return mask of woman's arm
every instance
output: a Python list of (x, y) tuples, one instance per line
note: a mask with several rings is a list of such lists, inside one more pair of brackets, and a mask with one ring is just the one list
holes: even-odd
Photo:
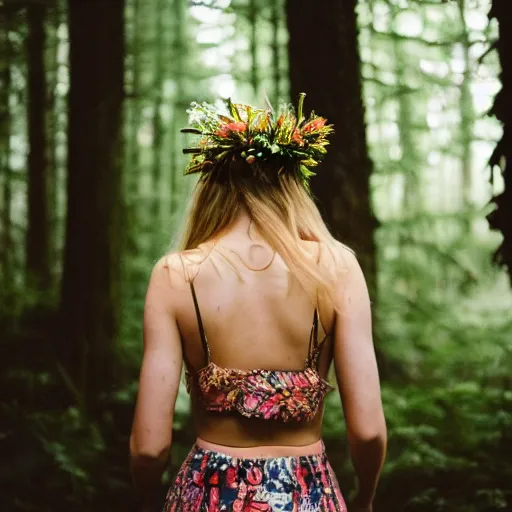
[(166, 468), (171, 442), (174, 408), (179, 387), (182, 365), (182, 352), (180, 336), (173, 309), (172, 298), (168, 269), (163, 259), (154, 266), (147, 292), (144, 313), (144, 351), (139, 383), (138, 396), (130, 441), (131, 469), (134, 482), (141, 499), (143, 510), (150, 510), (159, 498), (161, 477)]
[(358, 481), (358, 494), (355, 506), (369, 510), (375, 493), (379, 476), (385, 457), (387, 433), (381, 398), (379, 378), (372, 336), (372, 325), (369, 295), (364, 276), (354, 255), (345, 249), (341, 249), (345, 252), (343, 259), (348, 267), (348, 271), (341, 280), (336, 296), (337, 310), (334, 346), (334, 357), (336, 373), (345, 416), (350, 453)]

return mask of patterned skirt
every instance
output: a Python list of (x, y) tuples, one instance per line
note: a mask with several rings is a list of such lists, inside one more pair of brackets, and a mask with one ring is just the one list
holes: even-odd
[(181, 467), (174, 483), (169, 490), (164, 507), (162, 512), (260, 512), (264, 511), (271, 512), (285, 511), (296, 512), (348, 512), (340, 491), (337, 480), (330, 465), (322, 444), (322, 454), (257, 458), (235, 457), (216, 451), (203, 448), (195, 444)]

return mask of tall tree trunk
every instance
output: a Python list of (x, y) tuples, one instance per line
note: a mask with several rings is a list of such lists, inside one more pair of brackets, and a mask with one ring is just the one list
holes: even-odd
[[(407, 89), (407, 81), (405, 75), (407, 64), (404, 52), (407, 43), (396, 37), (391, 37), (395, 63), (395, 71), (398, 87), (403, 89), (398, 95), (398, 117), (397, 121), (401, 151), (400, 164), (403, 170), (403, 189), (401, 219), (416, 219), (422, 209), (422, 202), (420, 182), (421, 155), (418, 149), (417, 134), (414, 128), (415, 117), (414, 101)], [(404, 285), (407, 289), (407, 296), (414, 301), (418, 291), (418, 282), (416, 274), (410, 265), (404, 265), (401, 269), (401, 276), (404, 280)], [(398, 246), (403, 255), (407, 251), (411, 259), (416, 256), (419, 249), (410, 244), (410, 237), (416, 235), (413, 223), (406, 233), (403, 229), (398, 231)], [(393, 22), (395, 26), (399, 15), (402, 11), (394, 5), (391, 9)], [(411, 307), (405, 315), (414, 315), (415, 311)]]
[(462, 185), (462, 200), (465, 213), (463, 223), (464, 235), (472, 230), (473, 213), (472, 186), (472, 146), (473, 138), (472, 131), (475, 119), (473, 100), (471, 90), (471, 62), (470, 55), (471, 43), (469, 30), (467, 26), (465, 14), (466, 10), (466, 0), (458, 0), (458, 9), (462, 27), (462, 40), (464, 56), (464, 67), (463, 79), (460, 89), (460, 111), (461, 115), (460, 130), (460, 135), (462, 147), (461, 161)]
[[(355, 250), (366, 279), (372, 301), (377, 300), (376, 249), (374, 235), (377, 223), (371, 207), (370, 176), (374, 167), (369, 157), (366, 137), (362, 91), (361, 65), (359, 53), (356, 8), (357, 0), (286, 0), (287, 21), (289, 34), (289, 66), (292, 98), (296, 99), (301, 91), (306, 93), (306, 113), (310, 107), (334, 124), (335, 130), (326, 158), (311, 181), (312, 189), (325, 222), (335, 237)], [(390, 371), (384, 354), (377, 343), (376, 352), (382, 379), (388, 378)], [(373, 321), (376, 326), (378, 318), (374, 317)]]
[(9, 37), (10, 24), (12, 15), (9, 8), (5, 5), (0, 7), (0, 52), (2, 56), (0, 63), (0, 250), (0, 281), (3, 291), (9, 290), (13, 279), (12, 266), (12, 235), (11, 202), (12, 198), (10, 158), (11, 154), (10, 138), (11, 130), (11, 113), (9, 103), (9, 97), (11, 89), (11, 63), (12, 49)]
[(500, 37), (496, 44), (501, 63), (502, 71), (500, 77), (502, 84), (502, 88), (495, 98), (494, 106), (491, 111), (491, 115), (495, 115), (503, 124), (503, 135), (496, 148), (490, 160), (491, 170), (496, 166), (500, 166), (505, 182), (505, 191), (491, 200), (497, 208), (488, 217), (489, 223), (493, 229), (501, 231), (504, 238), (495, 255), (495, 260), (508, 268), (510, 279), (512, 284), (512, 222), (509, 221), (512, 217), (512, 163), (512, 19), (509, 14), (510, 2), (506, 0), (493, 0), (492, 8), (489, 14), (489, 19), (496, 18), (499, 23)]
[(64, 327), (64, 333), (61, 351), (65, 368), (73, 382), (74, 390), (87, 408), (94, 414), (102, 391), (108, 390), (114, 378), (115, 358), (115, 344), (119, 328), (120, 298), (120, 268), (121, 264), (123, 196), (122, 177), (122, 122), (124, 54), (124, 0), (112, 0), (102, 3), (101, 8), (94, 2), (69, 0), (70, 77), (69, 112), (67, 215), (61, 309)]
[(178, 156), (181, 152), (181, 146), (182, 142), (179, 136), (179, 130), (186, 122), (183, 113), (188, 106), (188, 97), (185, 86), (185, 58), (188, 52), (186, 35), (187, 11), (187, 0), (174, 0), (173, 4), (174, 24), (174, 31), (172, 45), (172, 50), (174, 66), (174, 78), (176, 86), (175, 100), (172, 111), (171, 132), (174, 136), (171, 153), (170, 165), (172, 170), (170, 189), (171, 198), (170, 205), (170, 213), (173, 220), (173, 231), (177, 224), (176, 219), (178, 210), (180, 203), (180, 197), (183, 193), (183, 188), (188, 184), (181, 178), (183, 170), (181, 167), (182, 159)]
[(129, 51), (131, 55), (131, 74), (132, 78), (129, 105), (129, 131), (127, 143), (127, 161), (125, 164), (125, 169), (127, 173), (125, 177), (128, 195), (131, 201), (136, 199), (139, 193), (140, 171), (140, 151), (138, 143), (138, 133), (140, 128), (141, 118), (141, 108), (140, 103), (141, 97), (140, 74), (141, 76), (140, 61), (141, 46), (140, 27), (140, 17), (144, 11), (141, 8), (141, 0), (133, 0), (132, 5), (132, 10), (130, 47)]
[(54, 164), (51, 168), (50, 183), (51, 190), (50, 197), (53, 217), (52, 234), (55, 251), (53, 260), (59, 275), (62, 271), (66, 224), (68, 157), (67, 153), (69, 120), (67, 115), (62, 115), (68, 111), (68, 96), (67, 87), (61, 87), (69, 82), (69, 58), (67, 54), (63, 54), (68, 47), (67, 25), (68, 21), (68, 0), (55, 0), (51, 17), (51, 23), (54, 27), (54, 41), (56, 46), (53, 53), (56, 67), (53, 78), (51, 96), (52, 101), (49, 106), (54, 105), (51, 115), (50, 132), (53, 145), (51, 149), (53, 157), (48, 160)]
[(255, 96), (257, 95), (259, 86), (259, 77), (258, 54), (258, 9), (257, 0), (249, 0), (248, 9), (248, 19), (250, 26), (250, 35), (249, 40), (251, 64), (250, 82)]
[(370, 205), (370, 175), (372, 171), (372, 163), (368, 155), (365, 128), (357, 28), (355, 8), (357, 0), (287, 0), (286, 6), (289, 35), (289, 53), (291, 88), (292, 97), (296, 100), (300, 92), (306, 92), (306, 112), (310, 107), (334, 124), (336, 133), (332, 138), (327, 156), (312, 181), (312, 188), (324, 218), (334, 236), (356, 251), (373, 297), (376, 289), (376, 267), (374, 233), (377, 224)]
[(153, 235), (154, 253), (157, 253), (160, 241), (160, 229), (162, 225), (162, 217), (160, 214), (162, 210), (163, 195), (162, 168), (163, 163), (162, 154), (162, 150), (164, 134), (164, 128), (161, 114), (163, 103), (164, 71), (164, 27), (163, 20), (164, 0), (159, 0), (156, 2), (154, 34), (155, 32), (155, 59), (153, 71), (154, 80), (153, 85), (154, 102), (153, 103), (153, 156), (152, 181), (153, 191), (151, 200), (152, 212), (150, 223), (156, 224), (156, 229), (153, 229)]
[(281, 62), (280, 53), (279, 34), (281, 19), (282, 4), (280, 0), (274, 0), (271, 4), (272, 41), (271, 45), (272, 55), (272, 70), (273, 76), (272, 103), (274, 107), (278, 106), (281, 100)]
[[(58, 54), (60, 45), (58, 31), (61, 18), (62, 7), (61, 2), (57, 1), (47, 10), (47, 45), (46, 68), (47, 81), (46, 112), (46, 136), (48, 176), (48, 196), (49, 214), (48, 219), (50, 227), (50, 261), (60, 261), (59, 239), (58, 230), (59, 225), (58, 204), (58, 192), (60, 188), (57, 170), (58, 166), (57, 155), (58, 140), (57, 136), (59, 112), (56, 94), (59, 72)], [(53, 274), (56, 268), (51, 268)]]
[(26, 251), (27, 259), (26, 266), (28, 282), (38, 291), (47, 291), (51, 284), (51, 269), (50, 264), (51, 258), (49, 203), (46, 127), (46, 87), (45, 64), (45, 21), (46, 7), (42, 3), (28, 5), (28, 38), (27, 42), (28, 64), (28, 136), (29, 144), (28, 167), (28, 224), (26, 240)]

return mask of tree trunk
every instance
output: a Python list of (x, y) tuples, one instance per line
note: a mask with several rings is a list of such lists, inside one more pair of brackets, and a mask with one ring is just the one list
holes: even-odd
[[(48, 172), (48, 192), (50, 239), (50, 261), (61, 261), (60, 243), (62, 238), (58, 230), (60, 226), (58, 193), (63, 189), (59, 180), (57, 150), (59, 142), (57, 135), (59, 123), (60, 106), (57, 100), (56, 92), (59, 79), (59, 67), (58, 56), (60, 45), (58, 31), (62, 16), (63, 7), (61, 1), (56, 1), (47, 11), (46, 15), (47, 23), (47, 51), (46, 60), (47, 80), (46, 103), (46, 149)], [(52, 274), (56, 271), (56, 266), (51, 266)], [(56, 284), (52, 278), (52, 287)]]
[(70, 77), (69, 112), (67, 215), (61, 309), (64, 331), (61, 353), (65, 368), (73, 382), (71, 386), (85, 407), (94, 414), (98, 406), (101, 392), (107, 391), (114, 380), (115, 344), (119, 329), (120, 297), (120, 264), (122, 244), (123, 189), (122, 184), (122, 123), (124, 52), (124, 0), (104, 1), (99, 9), (95, 2), (69, 0)]
[(132, 10), (130, 47), (129, 50), (131, 57), (131, 74), (132, 78), (131, 85), (129, 107), (129, 132), (126, 143), (127, 155), (127, 162), (125, 162), (125, 172), (128, 174), (125, 176), (126, 188), (130, 201), (140, 204), (141, 202), (134, 201), (137, 199), (139, 193), (140, 171), (140, 152), (138, 142), (138, 133), (140, 128), (141, 118), (141, 81), (140, 56), (141, 52), (140, 21), (143, 11), (140, 4), (140, 0), (133, 0)]
[[(397, 86), (405, 89), (397, 97), (398, 108), (397, 121), (401, 151), (400, 164), (403, 170), (403, 190), (401, 212), (401, 219), (414, 219), (421, 214), (423, 203), (420, 174), (422, 159), (418, 146), (418, 135), (414, 128), (415, 118), (415, 111), (414, 100), (409, 93), (405, 91), (407, 87), (406, 72), (408, 64), (404, 51), (407, 44), (392, 35), (392, 44), (394, 55)], [(409, 253), (408, 258), (413, 259), (420, 250), (410, 244), (410, 237), (416, 235), (418, 230), (413, 223), (407, 231), (398, 230), (398, 248), (404, 256)], [(403, 280), (403, 286), (407, 288), (406, 295), (415, 301), (419, 290), (417, 276), (413, 268), (409, 265), (402, 265), (400, 275)], [(393, 26), (396, 26), (397, 18), (402, 11), (395, 6), (391, 7)], [(411, 325), (410, 317), (415, 311), (411, 308), (405, 314), (406, 325)]]
[(249, 0), (248, 9), (248, 19), (250, 27), (249, 44), (249, 49), (251, 60), (250, 82), (254, 95), (257, 96), (259, 87), (259, 77), (258, 54), (258, 9), (257, 0)]
[(376, 272), (374, 233), (377, 223), (371, 209), (369, 181), (372, 170), (372, 163), (368, 155), (365, 129), (355, 7), (357, 0), (287, 0), (286, 8), (289, 33), (289, 53), (291, 88), (292, 97), (295, 101), (301, 91), (307, 93), (305, 111), (313, 109), (334, 124), (335, 132), (326, 158), (319, 168), (317, 176), (312, 179), (312, 190), (316, 197), (324, 219), (335, 237), (355, 250), (365, 274), (372, 296), (376, 295)]
[(281, 100), (281, 65), (279, 35), (281, 19), (282, 4), (280, 0), (274, 0), (271, 5), (272, 42), (271, 44), (272, 62), (272, 75), (273, 79), (272, 84), (272, 103), (275, 109), (278, 106)]
[(11, 152), (10, 138), (12, 121), (9, 105), (9, 97), (11, 89), (11, 65), (12, 49), (9, 34), (12, 14), (7, 6), (0, 6), (0, 52), (3, 58), (0, 62), (0, 250), (0, 282), (4, 293), (11, 289), (11, 284), (13, 280), (12, 263), (12, 254), (13, 250), (12, 237), (11, 202), (12, 198), (10, 158)]
[(501, 231), (504, 238), (495, 255), (495, 260), (504, 265), (508, 270), (512, 284), (512, 221), (512, 174), (511, 170), (512, 164), (512, 19), (509, 14), (509, 0), (493, 0), (492, 8), (489, 14), (489, 19), (496, 18), (499, 23), (500, 37), (496, 44), (501, 63), (502, 71), (500, 77), (502, 84), (502, 88), (495, 98), (495, 102), (490, 114), (496, 116), (503, 124), (503, 137), (499, 142), (490, 160), (491, 170), (496, 166), (500, 166), (504, 179), (506, 189), (492, 200), (496, 208), (488, 217), (489, 223), (493, 229)]
[(461, 162), (462, 184), (462, 198), (464, 213), (463, 227), (464, 229), (463, 236), (472, 231), (474, 210), (472, 195), (473, 182), (472, 177), (472, 148), (473, 136), (472, 132), (475, 118), (471, 88), (471, 65), (470, 52), (471, 46), (470, 31), (467, 26), (465, 14), (466, 10), (466, 0), (458, 0), (458, 9), (463, 29), (462, 34), (462, 40), (465, 66), (462, 83), (460, 86), (460, 111), (461, 115), (460, 130), (460, 138), (462, 146)]
[(30, 286), (41, 292), (48, 291), (51, 285), (51, 257), (49, 203), (46, 127), (46, 98), (45, 53), (46, 41), (44, 24), (46, 11), (46, 7), (41, 3), (28, 5), (28, 38), (27, 42), (28, 64), (28, 139), (29, 143), (28, 166), (28, 223), (26, 239), (26, 260), (27, 280)]
[(157, 254), (160, 243), (160, 230), (162, 226), (162, 218), (163, 188), (162, 172), (163, 160), (162, 156), (164, 132), (164, 128), (161, 114), (163, 103), (164, 73), (165, 69), (164, 58), (164, 27), (163, 20), (164, 0), (158, 0), (156, 3), (154, 32), (155, 36), (154, 54), (155, 58), (153, 73), (154, 78), (153, 85), (154, 102), (153, 103), (153, 140), (152, 155), (153, 159), (152, 174), (152, 183), (153, 191), (151, 201), (151, 211), (152, 211), (150, 223), (156, 224), (156, 229), (153, 229), (153, 253)]
[(179, 135), (180, 128), (186, 124), (186, 117), (184, 117), (184, 112), (189, 105), (185, 79), (186, 73), (186, 57), (188, 53), (187, 38), (187, 0), (174, 0), (173, 8), (174, 22), (174, 30), (172, 44), (172, 51), (174, 66), (174, 77), (176, 88), (175, 97), (172, 111), (171, 132), (174, 136), (171, 152), (171, 157), (170, 164), (171, 168), (170, 201), (170, 215), (173, 220), (173, 231), (177, 228), (176, 215), (180, 205), (180, 198), (184, 193), (184, 188), (188, 185), (182, 178), (183, 169), (182, 168), (183, 161), (180, 157), (182, 140)]

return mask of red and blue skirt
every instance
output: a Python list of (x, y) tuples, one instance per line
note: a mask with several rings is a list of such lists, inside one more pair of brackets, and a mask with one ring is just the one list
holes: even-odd
[(168, 493), (163, 512), (264, 512), (348, 512), (340, 490), (336, 477), (329, 463), (322, 443), (322, 452), (309, 455), (258, 458), (236, 457), (220, 452), (201, 447), (195, 444), (180, 469), (174, 483)]

